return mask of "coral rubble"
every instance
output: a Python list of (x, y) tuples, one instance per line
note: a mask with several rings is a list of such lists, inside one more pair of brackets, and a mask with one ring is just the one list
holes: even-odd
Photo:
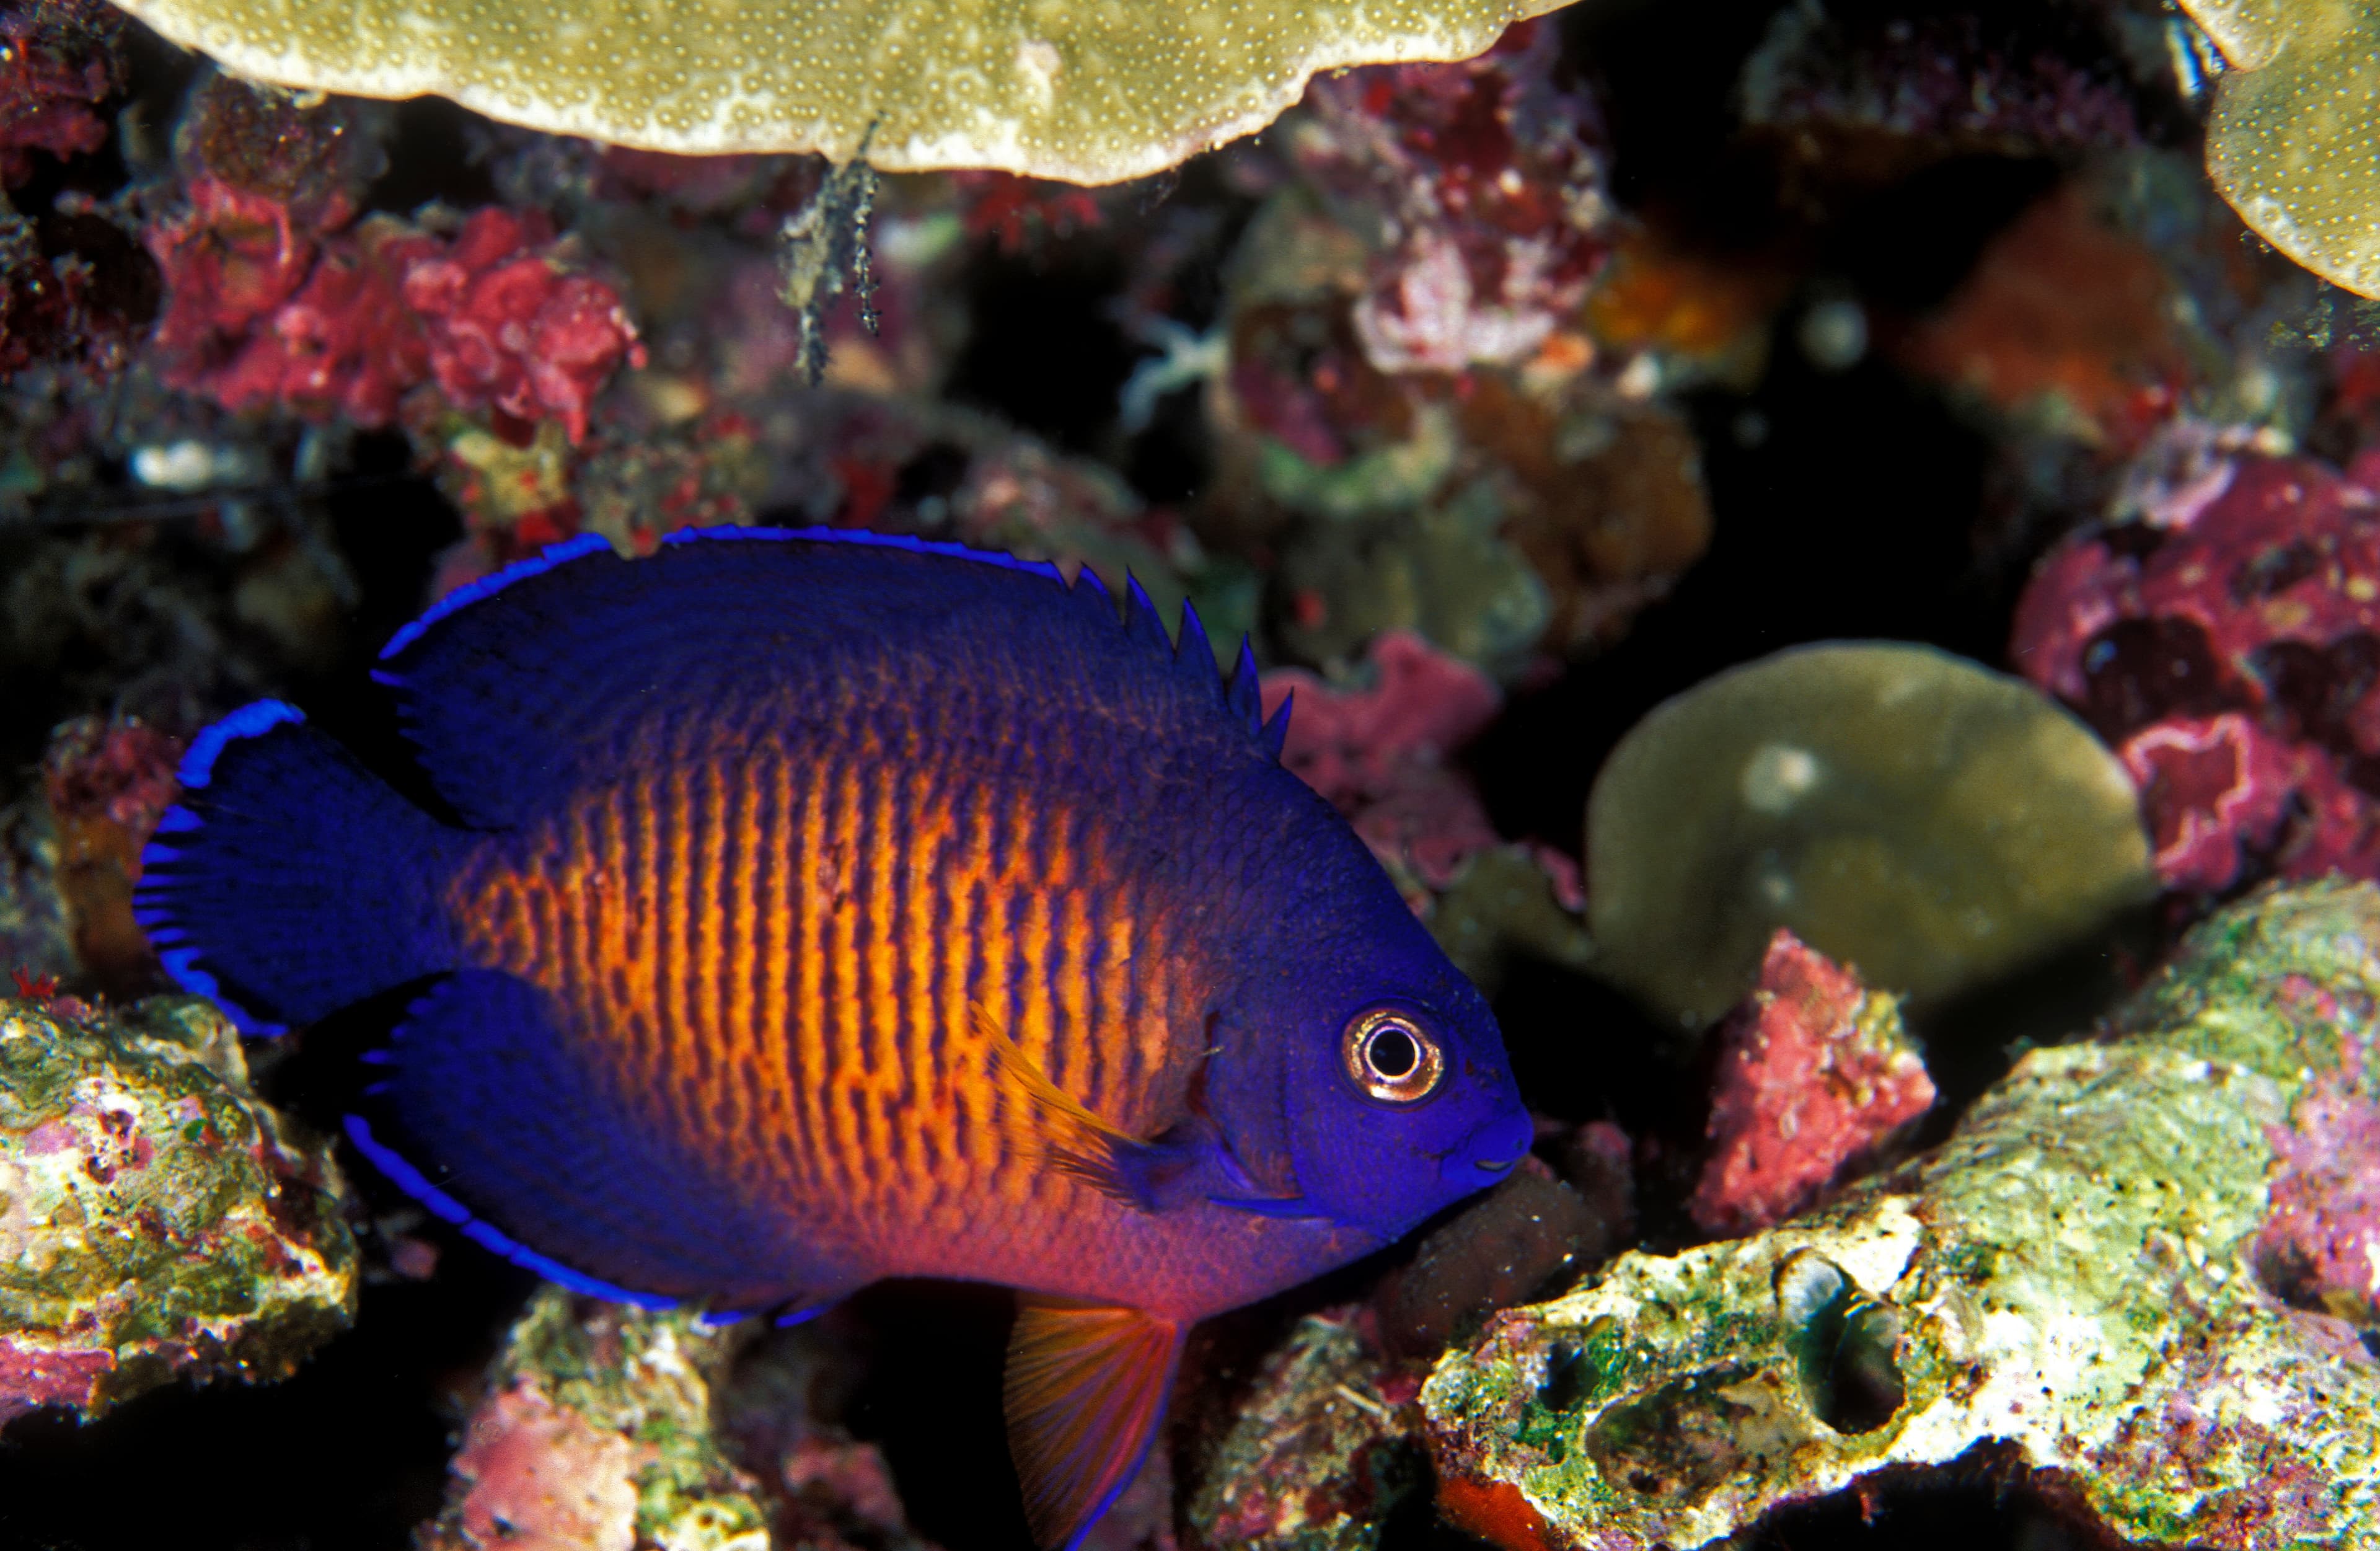
[(1197, 1551), (1248, 1547), (1268, 1551), (1366, 1551), (1378, 1543), (1380, 1524), (1395, 1503), (1426, 1484), (1427, 1472), (1410, 1408), (1417, 1381), (1383, 1356), (1361, 1310), (1342, 1308), (1307, 1315), (1265, 1359), (1229, 1423), (1196, 1464), (1184, 1508), (1188, 1545)]
[(1610, 641), (1706, 547), (1710, 526), (1696, 446), (1670, 406), (1622, 388), (1629, 358), (1600, 356), (1583, 316), (1618, 231), (1605, 189), (1606, 153), (1596, 99), (1564, 71), (1555, 28), (1517, 26), (1494, 51), (1461, 65), (1379, 67), (1320, 83), (1286, 130), (1290, 180), (1267, 202), (1233, 255), (1210, 397), (1227, 481), (1283, 545), (1272, 603), (1276, 636), (1293, 657), (1336, 673), (1349, 670), (1374, 635), (1402, 628), (1506, 678), (1544, 649), (1564, 656)]
[(857, 1363), (849, 1335), (813, 1325), (763, 1334), (746, 1325), (711, 1325), (697, 1315), (609, 1305), (547, 1284), (510, 1328), (453, 1459), (445, 1508), (419, 1543), (429, 1551), (934, 1551), (912, 1532), (881, 1452), (850, 1435), (835, 1417)]
[(267, 1380), (288, 1374), (316, 1344), (345, 1326), (354, 1312), (358, 1258), (340, 1209), (344, 1184), (324, 1143), (301, 1138), (249, 1092), (240, 1047), (226, 1020), (197, 998), (159, 997), (116, 1011), (96, 1011), (65, 1000), (0, 1000), (0, 1419), (51, 1405), (90, 1416), (176, 1377)]
[(1929, 648), (1884, 643), (1838, 643), (1786, 651), (1721, 675), (1656, 709), (1628, 735), (1597, 776), (1588, 808), (1589, 918), (1602, 971), (1688, 1029), (1709, 1022), (1751, 987), (1772, 933), (1781, 925), (1877, 986), (1934, 998), (2008, 971), (2095, 930), (2153, 890), (2131, 780), (2086, 727), (2032, 687)]
[(1993, 1449), (2122, 1544), (2366, 1546), (2380, 1507), (2380, 1368), (2338, 1318), (2292, 1303), (2265, 1278), (2275, 1225), (2290, 1219), (2309, 1142), (2374, 1093), (2371, 1010), (2380, 996), (2380, 889), (2329, 882), (2265, 894), (2208, 922), (2101, 1039), (2033, 1052), (1976, 1104), (1941, 1149), (1800, 1219), (1672, 1256), (1631, 1252), (1575, 1293), (1499, 1316), (1475, 1344), (1442, 1360), (1423, 1392), (1448, 1512), (1506, 1547), (1698, 1545), (1737, 1532), (1774, 1507)]

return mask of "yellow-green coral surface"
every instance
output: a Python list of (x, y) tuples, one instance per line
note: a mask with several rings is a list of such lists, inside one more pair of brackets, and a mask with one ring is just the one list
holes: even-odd
[(1094, 184), (1150, 173), (1265, 125), (1297, 99), (1312, 72), (1357, 63), (1463, 58), (1486, 49), (1510, 22), (1553, 8), (1560, 0), (1379, 0), (1367, 4), (1277, 5), (1253, 0), (125, 0), (126, 7), (163, 33), (256, 80), (382, 98), (440, 93), (503, 121), (670, 153), (817, 151), (841, 162), (859, 153), (884, 171), (980, 166)]
[(1586, 817), (1591, 922), (1604, 973), (1690, 1029), (1712, 1021), (1751, 990), (1771, 934), (1782, 926), (1880, 988), (1925, 998), (1954, 994), (2083, 937), (2155, 890), (2133, 787), (2122, 765), (2079, 720), (2031, 685), (1929, 647), (1893, 642), (1834, 642), (1780, 652), (1711, 678), (1657, 708), (1623, 739), (1597, 776)]
[(340, 1179), (325, 1144), (298, 1139), (249, 1089), (240, 1046), (227, 1020), (201, 999), (157, 997), (115, 1013), (30, 1000), (0, 1001), (0, 1420), (34, 1406), (64, 1406), (90, 1415), (176, 1375), (278, 1378), (352, 1316), (358, 1274), (355, 1246), (339, 1211)]
[(1941, 1150), (1813, 1214), (1763, 1233), (1670, 1255), (1623, 1255), (1592, 1287), (1500, 1317), (1474, 1346), (1443, 1358), (1423, 1392), (1449, 1507), (1509, 1545), (1697, 1547), (1736, 1532), (1779, 1504), (1833, 1492), (1885, 1470), (1942, 1463), (1982, 1447), (2012, 1457), (2130, 1545), (2249, 1547), (2380, 1547), (2380, 1369), (2341, 1322), (2284, 1305), (2259, 1285), (2252, 1260), (2277, 1160), (2271, 1136), (2317, 1081), (2380, 1090), (2371, 1041), (2380, 994), (2380, 889), (2331, 882), (2264, 896), (2217, 916), (2119, 1020), (2116, 1039), (2034, 1051), (1981, 1099)]
[(2380, 0), (2182, 0), (2183, 8), (2208, 32), (2233, 68), (2220, 82), (2208, 133), (2207, 162), (2215, 184), (2248, 224), (2281, 250), (2325, 279), (2368, 297), (2380, 298)]

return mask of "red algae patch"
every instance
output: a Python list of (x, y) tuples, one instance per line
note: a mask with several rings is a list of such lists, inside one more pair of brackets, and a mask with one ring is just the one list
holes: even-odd
[(1874, 1153), (1932, 1105), (1937, 1091), (1902, 1029), (1896, 999), (1868, 991), (1853, 974), (1780, 929), (1763, 962), (1759, 986), (1718, 1032), (1719, 1073), (1708, 1130), (1710, 1149), (1688, 1207), (1696, 1224), (1707, 1232), (1735, 1234), (1767, 1227), (1808, 1206), (1854, 1162)]

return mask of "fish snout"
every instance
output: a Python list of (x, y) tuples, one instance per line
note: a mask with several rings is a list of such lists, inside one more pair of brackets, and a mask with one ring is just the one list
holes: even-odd
[(1534, 1127), (1526, 1114), (1516, 1112), (1499, 1117), (1480, 1126), (1442, 1158), (1441, 1173), (1446, 1181), (1471, 1189), (1480, 1188), (1504, 1178), (1529, 1150), (1534, 1140)]

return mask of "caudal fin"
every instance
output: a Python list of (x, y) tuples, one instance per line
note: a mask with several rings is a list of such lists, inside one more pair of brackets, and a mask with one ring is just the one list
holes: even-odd
[(285, 702), (266, 701), (246, 706), (200, 733), (182, 763), (180, 802), (166, 812), (144, 856), (135, 910), (167, 971), (185, 989), (217, 999), (247, 1032), (277, 1032), (456, 962), (452, 932), (437, 898), (467, 839), (409, 802)]

